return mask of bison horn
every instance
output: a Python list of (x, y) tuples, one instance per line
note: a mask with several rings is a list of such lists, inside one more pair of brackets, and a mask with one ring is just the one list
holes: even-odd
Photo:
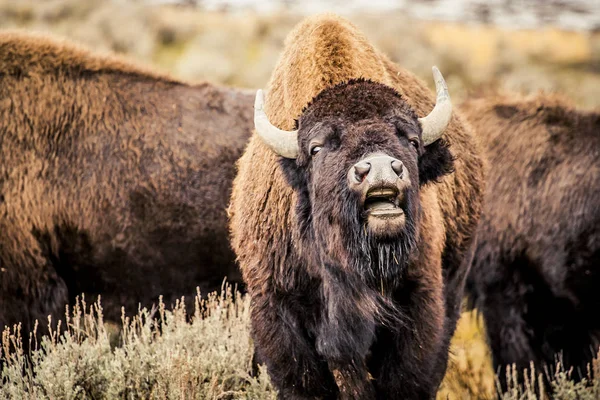
[(264, 104), (264, 95), (262, 90), (258, 90), (256, 95), (254, 116), (255, 129), (260, 138), (276, 153), (283, 157), (293, 159), (297, 158), (298, 152), (297, 131), (285, 131), (278, 128), (271, 124), (263, 108)]
[(438, 68), (434, 66), (432, 69), (435, 83), (436, 86), (437, 98), (435, 106), (431, 112), (425, 117), (419, 118), (419, 122), (422, 128), (422, 139), (425, 146), (426, 146), (440, 139), (451, 118), (452, 112), (452, 105), (446, 83)]

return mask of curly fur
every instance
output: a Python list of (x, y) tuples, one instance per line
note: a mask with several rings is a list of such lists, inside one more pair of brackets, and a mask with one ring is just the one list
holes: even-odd
[(226, 208), (234, 175), (234, 162), (241, 154), (252, 129), (252, 95), (206, 84), (193, 86), (143, 69), (119, 59), (91, 54), (85, 50), (50, 38), (14, 33), (2, 33), (0, 37), (0, 328), (22, 322), (24, 331), (28, 332), (37, 318), (42, 327), (50, 314), (55, 321), (63, 315), (66, 304), (72, 304), (78, 294), (85, 293), (90, 301), (100, 294), (107, 320), (120, 321), (121, 305), (134, 312), (140, 303), (150, 306), (161, 294), (168, 305), (183, 295), (192, 297), (198, 285), (204, 292), (219, 288), (225, 275), (233, 282), (241, 281), (228, 240)]
[[(445, 371), (449, 343), (458, 317), (467, 272), (470, 264), (483, 191), (483, 161), (470, 129), (455, 112), (443, 140), (423, 150), (422, 162), (411, 164), (411, 177), (422, 175), (424, 180), (414, 187), (415, 230), (398, 242), (380, 247), (358, 232), (360, 220), (351, 200), (339, 203), (344, 194), (339, 175), (312, 177), (307, 159), (281, 160), (254, 134), (239, 163), (230, 206), (232, 243), (252, 298), (253, 335), (258, 357), (266, 363), (281, 398), (433, 398)], [(407, 124), (415, 124), (415, 117), (427, 115), (434, 106), (435, 97), (423, 82), (398, 67), (376, 50), (352, 24), (338, 17), (327, 14), (306, 19), (286, 39), (285, 48), (268, 85), (265, 109), (271, 123), (282, 129), (302, 128), (303, 118), (318, 117), (320, 98), (341, 96), (328, 102), (347, 118), (352, 119), (343, 105), (344, 90), (351, 90), (354, 83), (370, 89), (372, 111), (376, 116), (391, 108), (404, 116)], [(382, 133), (382, 145), (393, 152), (405, 151), (403, 141)], [(388, 291), (372, 284), (389, 273)], [(394, 252), (408, 254), (398, 262), (404, 265), (391, 267)], [(338, 225), (335, 229), (325, 229), (329, 217)], [(331, 195), (323, 193), (326, 181), (330, 183)], [(356, 155), (347, 155), (338, 160), (352, 161)], [(341, 205), (338, 211), (332, 212), (331, 202)], [(360, 148), (360, 143), (355, 143), (343, 149)], [(320, 108), (330, 116), (335, 110)]]
[[(573, 377), (579, 379), (587, 375), (586, 365), (597, 352), (600, 344), (600, 319), (598, 315), (600, 278), (600, 131), (600, 113), (575, 109), (570, 102), (553, 95), (540, 94), (530, 98), (504, 95), (495, 95), (467, 102), (461, 107), (485, 144), (490, 167), (484, 210), (478, 233), (479, 241), (468, 286), (472, 300), (484, 315), (496, 369), (515, 363), (518, 369), (529, 368), (531, 360), (540, 372), (555, 365), (555, 358), (561, 355), (565, 369), (574, 368)], [(504, 374), (499, 374), (505, 387)]]

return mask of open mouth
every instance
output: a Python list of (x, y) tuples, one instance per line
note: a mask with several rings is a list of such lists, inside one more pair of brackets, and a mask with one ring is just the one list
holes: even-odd
[(404, 214), (398, 189), (391, 187), (380, 187), (374, 188), (368, 190), (364, 204), (364, 209), (369, 216), (382, 217), (392, 217)]

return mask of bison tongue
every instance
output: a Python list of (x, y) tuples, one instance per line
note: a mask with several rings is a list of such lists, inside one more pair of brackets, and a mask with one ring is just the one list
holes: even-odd
[(392, 209), (396, 208), (394, 204), (390, 201), (381, 199), (382, 200), (375, 200), (369, 201), (367, 205), (366, 203), (366, 208), (369, 210), (385, 210)]

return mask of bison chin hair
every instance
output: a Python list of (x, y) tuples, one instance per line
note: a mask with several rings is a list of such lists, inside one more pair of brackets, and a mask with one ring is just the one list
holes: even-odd
[[(356, 193), (341, 185), (335, 187), (327, 196), (327, 201), (318, 201), (308, 190), (309, 186), (307, 176), (296, 168), (294, 160), (282, 159), (281, 164), (288, 182), (298, 194), (296, 212), (300, 239), (303, 243), (300, 247), (305, 250), (302, 255), (317, 266), (327, 265), (333, 266), (346, 274), (356, 275), (364, 284), (380, 293), (390, 293), (401, 285), (408, 263), (416, 257), (419, 215), (419, 197), (417, 188), (412, 188), (406, 193), (405, 214), (405, 225), (402, 230), (386, 237), (377, 236), (371, 233), (367, 225), (367, 219), (364, 215), (363, 206)], [(337, 179), (344, 180), (343, 171)]]
[(362, 209), (362, 204), (358, 201), (352, 201), (353, 194), (348, 192), (339, 196), (344, 199), (339, 207), (327, 210), (315, 211), (312, 217), (314, 234), (317, 245), (319, 261), (324, 264), (336, 265), (346, 273), (356, 274), (365, 285), (383, 294), (390, 294), (401, 285), (403, 279), (410, 260), (414, 258), (417, 247), (418, 195), (413, 191), (407, 197), (405, 211), (406, 222), (403, 229), (387, 237), (373, 234), (367, 226), (367, 219)]
[(358, 218), (352, 224), (345, 237), (347, 241), (346, 246), (349, 254), (348, 258), (351, 270), (356, 271), (367, 285), (380, 291), (384, 294), (392, 291), (400, 286), (410, 260), (415, 256), (417, 229), (416, 218), (417, 210), (415, 206), (415, 196), (408, 196), (406, 203), (405, 215), (406, 221), (404, 229), (392, 236), (384, 238), (372, 234), (367, 225), (367, 220), (358, 213)]

